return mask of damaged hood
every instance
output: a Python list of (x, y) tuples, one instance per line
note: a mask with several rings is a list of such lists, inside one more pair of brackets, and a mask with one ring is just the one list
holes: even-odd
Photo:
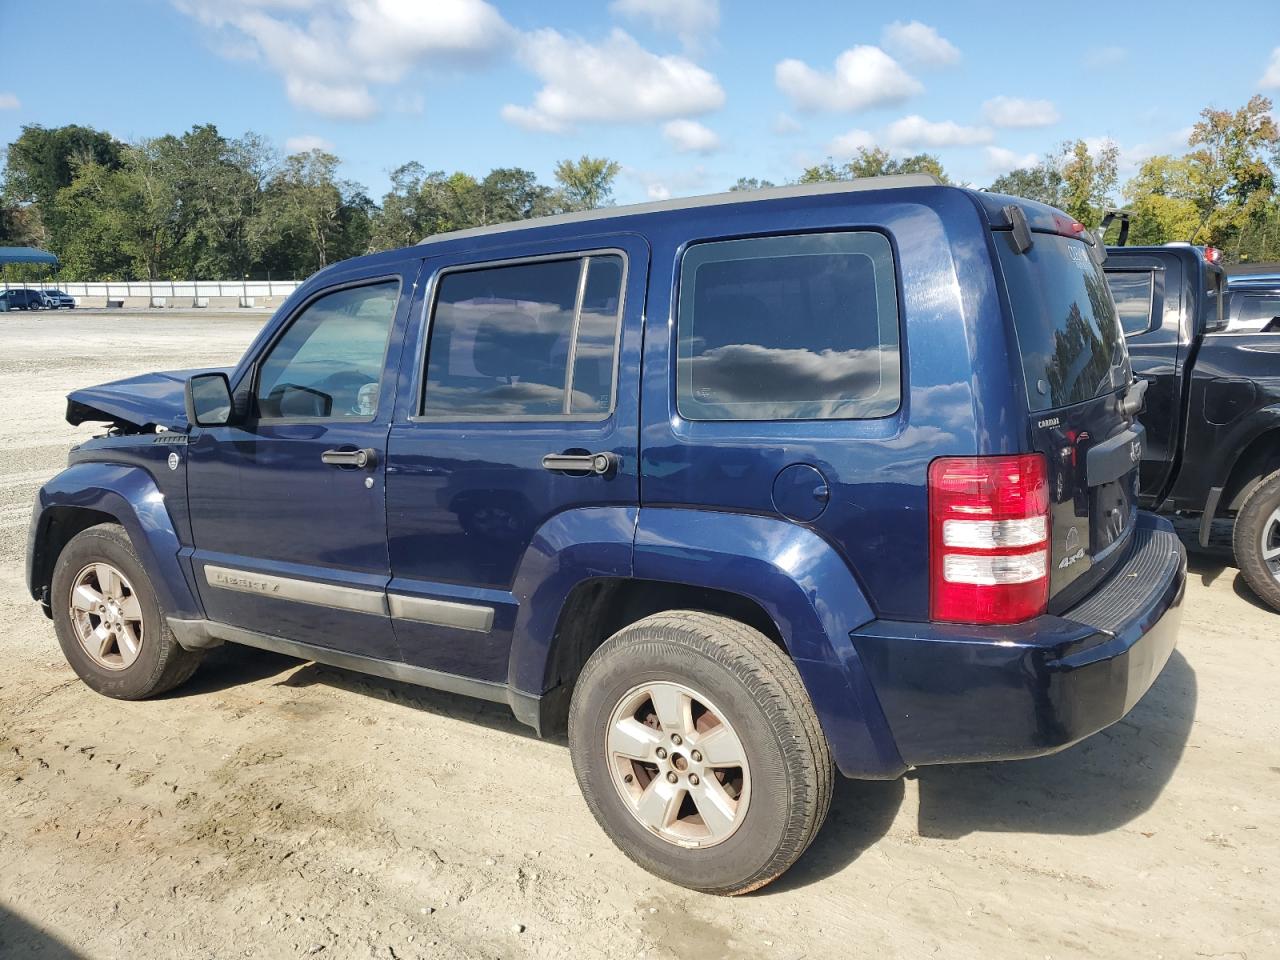
[(199, 368), (194, 369), (151, 373), (77, 390), (68, 395), (66, 420), (73, 425), (89, 422), (109, 422), (144, 429), (160, 425), (169, 429), (186, 429), (185, 382), (194, 375), (211, 372), (231, 373), (234, 368)]

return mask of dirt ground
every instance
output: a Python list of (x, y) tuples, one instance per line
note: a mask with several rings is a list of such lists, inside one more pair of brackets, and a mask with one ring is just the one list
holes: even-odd
[(694, 894), (643, 874), (609, 844), (578, 797), (565, 744), (535, 740), (501, 708), (237, 647), (215, 650), (189, 686), (161, 700), (129, 704), (99, 697), (76, 680), (60, 655), (51, 626), (24, 592), (22, 558), (32, 497), (38, 485), (61, 468), (70, 442), (93, 431), (63, 423), (64, 396), (70, 389), (155, 369), (232, 363), (266, 318), (167, 313), (154, 317), (81, 312), (0, 316), (0, 790), (0, 956), (5, 958), (442, 957), (650, 958), (1003, 957), (1280, 958), (1280, 615), (1261, 610), (1234, 569), (1213, 559), (1195, 558), (1178, 652), (1127, 720), (1057, 756), (1032, 761), (928, 769), (893, 783), (840, 782), (830, 820), (809, 853), (781, 881), (755, 895), (728, 901)]

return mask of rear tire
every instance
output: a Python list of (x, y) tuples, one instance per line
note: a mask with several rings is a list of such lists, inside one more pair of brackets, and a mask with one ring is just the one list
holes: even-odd
[(1236, 562), (1249, 586), (1257, 596), (1274, 609), (1280, 612), (1280, 470), (1264, 479), (1249, 495), (1236, 517), (1233, 534), (1233, 545)]
[(578, 782), (588, 806), (605, 832), (630, 859), (665, 880), (706, 893), (735, 896), (762, 887), (782, 874), (804, 853), (827, 817), (835, 777), (829, 748), (794, 663), (763, 634), (735, 620), (696, 611), (673, 611), (650, 616), (619, 631), (591, 655), (575, 687), (569, 717), (570, 748)]
[(69, 664), (86, 684), (97, 692), (116, 699), (137, 700), (167, 692), (189, 679), (201, 661), (202, 653), (183, 649), (174, 638), (150, 580), (125, 531), (116, 524), (101, 524), (82, 531), (64, 547), (55, 565), (49, 598), (59, 643)]

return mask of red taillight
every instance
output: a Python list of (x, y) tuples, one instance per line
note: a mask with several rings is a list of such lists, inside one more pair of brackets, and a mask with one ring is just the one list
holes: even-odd
[(1206, 246), (1204, 250), (1204, 258), (1208, 263), (1216, 264), (1220, 262), (1222, 257), (1222, 250), (1211, 246)]
[(1002, 625), (1026, 620), (1045, 612), (1048, 597), (1050, 528), (1047, 468), (1042, 454), (1004, 456), (935, 459), (929, 469), (931, 620)]

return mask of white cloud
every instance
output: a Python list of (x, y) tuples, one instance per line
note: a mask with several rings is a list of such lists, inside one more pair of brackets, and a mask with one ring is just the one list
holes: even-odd
[(173, 0), (175, 7), (225, 35), (212, 39), (223, 55), (259, 60), (282, 78), (288, 99), (300, 108), (338, 119), (368, 119), (380, 110), (373, 86), (400, 84), (412, 69), (442, 62), (452, 64), (482, 60), (498, 48), (510, 43), (515, 33), (493, 6), (484, 0), (434, 0), (429, 5), (409, 0)]
[(861, 129), (854, 129), (835, 137), (829, 144), (827, 149), (829, 154), (834, 158), (841, 159), (851, 158), (861, 150), (874, 148), (877, 144), (876, 138), (871, 132)]
[(938, 67), (956, 64), (961, 58), (960, 51), (951, 43), (939, 35), (936, 29), (919, 21), (904, 22), (896, 21), (884, 27), (882, 42), (883, 47), (903, 60), (921, 66)]
[(664, 124), (663, 135), (679, 152), (688, 152), (704, 154), (714, 152), (722, 145), (718, 134), (699, 122), (686, 119), (676, 119)]
[(1002, 173), (1017, 169), (1025, 169), (1035, 166), (1039, 161), (1038, 155), (1034, 153), (1019, 154), (1015, 151), (996, 146), (988, 146), (986, 149), (988, 170), (993, 173)]
[(0, 92), (0, 110), (13, 110), (20, 109), (20, 101), (16, 94), (9, 92)]
[(614, 13), (628, 18), (646, 21), (653, 30), (677, 34), (686, 45), (695, 45), (700, 38), (712, 32), (718, 27), (720, 18), (719, 0), (615, 0), (609, 7)]
[(772, 129), (775, 134), (779, 136), (789, 136), (800, 132), (803, 128), (801, 124), (795, 118), (784, 112), (780, 112), (776, 116), (772, 125)]
[(680, 55), (657, 55), (643, 48), (626, 32), (616, 28), (599, 45), (563, 35), (552, 29), (541, 29), (526, 36), (521, 46), (521, 59), (543, 83), (531, 106), (505, 105), (501, 115), (512, 123), (530, 130), (561, 132), (580, 122), (620, 122), (663, 119), (703, 114), (722, 107), (726, 95), (714, 75)]
[(994, 136), (991, 128), (964, 126), (951, 121), (929, 121), (918, 115), (909, 115), (891, 123), (885, 131), (885, 137), (891, 146), (903, 148), (933, 148), (976, 145), (990, 142)]
[(286, 151), (291, 154), (308, 152), (312, 150), (319, 150), (327, 152), (333, 152), (335, 148), (332, 142), (322, 137), (315, 135), (300, 135), (286, 139), (285, 144)]
[(710, 180), (708, 172), (701, 164), (692, 167), (664, 174), (624, 166), (622, 172), (623, 177), (637, 184), (643, 189), (645, 198), (652, 200), (665, 200), (674, 195), (689, 195), (706, 191)]
[(1269, 62), (1262, 77), (1259, 82), (1259, 86), (1265, 88), (1280, 88), (1280, 47), (1276, 47), (1272, 52)]
[(835, 61), (834, 73), (815, 70), (803, 61), (792, 59), (780, 61), (775, 68), (775, 80), (779, 88), (790, 97), (798, 109), (809, 110), (822, 109), (844, 111), (859, 111), (871, 107), (900, 102), (923, 91), (923, 86), (895, 60), (877, 46), (859, 45), (842, 52)]
[(1050, 126), (1060, 121), (1060, 114), (1052, 102), (1045, 99), (1028, 99), (1004, 96), (998, 96), (984, 102), (982, 109), (985, 121), (994, 126), (1004, 128), (1020, 128)]

